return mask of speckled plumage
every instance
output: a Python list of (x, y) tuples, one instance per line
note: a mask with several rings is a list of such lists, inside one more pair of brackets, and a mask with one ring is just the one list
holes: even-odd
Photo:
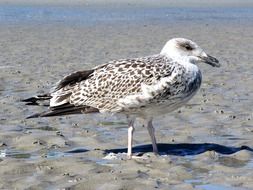
[[(129, 111), (132, 109), (149, 107), (155, 104), (172, 100), (172, 104), (176, 101), (181, 102), (192, 93), (193, 93), (199, 88), (201, 81), (201, 73), (197, 73), (195, 81), (188, 77), (186, 68), (169, 58), (160, 54), (152, 56), (132, 59), (126, 59), (111, 61), (108, 63), (94, 68), (84, 80), (72, 84), (68, 84), (60, 88), (58, 87), (65, 82), (66, 78), (59, 82), (53, 93), (51, 93), (52, 98), (50, 104), (51, 107), (58, 106), (68, 103), (78, 106), (88, 106), (96, 108), (101, 112), (114, 112)], [(148, 88), (156, 85), (164, 79), (170, 79), (164, 83), (164, 85), (155, 90), (150, 90), (150, 97), (146, 98), (142, 96), (144, 87), (144, 85)], [(134, 103), (124, 101), (124, 98), (131, 97), (131, 95)], [(194, 82), (194, 88), (189, 88), (190, 84)]]

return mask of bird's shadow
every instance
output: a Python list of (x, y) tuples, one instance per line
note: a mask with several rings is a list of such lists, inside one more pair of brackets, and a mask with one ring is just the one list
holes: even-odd
[[(157, 144), (160, 156), (161, 155), (166, 155), (187, 156), (192, 156), (197, 155), (203, 153), (207, 151), (214, 151), (218, 153), (227, 155), (235, 153), (242, 150), (247, 150), (253, 152), (253, 149), (247, 146), (236, 147), (228, 146), (221, 145), (212, 143), (205, 143), (193, 144), (187, 143), (173, 144), (159, 143), (161, 144)], [(152, 147), (151, 143), (146, 145), (141, 145), (133, 147), (132, 152), (139, 155), (143, 155), (143, 154), (148, 152), (152, 152)], [(127, 152), (127, 148), (119, 148), (115, 149), (107, 149), (104, 151), (106, 154), (111, 153), (118, 153)]]
[[(253, 152), (253, 149), (247, 146), (236, 147), (228, 146), (221, 145), (212, 143), (202, 143), (194, 144), (186, 143), (174, 144), (161, 143), (157, 144), (160, 156), (161, 155), (166, 155), (187, 156), (192, 156), (197, 155), (203, 153), (207, 151), (214, 151), (218, 153), (227, 155), (235, 153), (242, 150), (246, 150), (252, 152)], [(139, 145), (132, 148), (132, 152), (140, 156), (144, 154), (145, 153), (152, 152), (152, 147), (151, 143), (146, 145)], [(115, 153), (115, 154), (127, 152), (127, 148), (117, 148), (115, 149), (108, 149), (104, 150), (104, 154)], [(79, 149), (75, 149), (65, 152), (66, 153), (83, 153), (89, 151), (88, 149), (78, 148)]]

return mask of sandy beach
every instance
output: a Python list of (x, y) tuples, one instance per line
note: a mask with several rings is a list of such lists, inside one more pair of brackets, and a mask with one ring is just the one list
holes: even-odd
[[(143, 0), (137, 4), (132, 1), (127, 1), (114, 7), (112, 0), (107, 4), (103, 1), (87, 2), (76, 1), (70, 5), (65, 1), (53, 2), (48, 0), (42, 4), (36, 1), (1, 1), (0, 6), (0, 154), (0, 189), (73, 189), (102, 190), (106, 189), (117, 190), (165, 189), (176, 190), (242, 190), (253, 189), (253, 98), (253, 67), (252, 60), (253, 38), (253, 10), (251, 1), (215, 1), (213, 5), (193, 0), (189, 6), (180, 1), (159, 1), (159, 5), (153, 1), (147, 5)], [(184, 37), (194, 40), (207, 52), (220, 60), (222, 68), (213, 68), (204, 64), (200, 66), (203, 76), (203, 82), (200, 91), (187, 105), (174, 112), (155, 119), (156, 135), (161, 155), (156, 157), (151, 151), (150, 140), (146, 129), (137, 124), (134, 136), (134, 153), (140, 157), (128, 161), (122, 152), (126, 152), (127, 138), (127, 127), (126, 118), (121, 115), (107, 115), (95, 114), (33, 119), (25, 119), (28, 115), (45, 110), (45, 107), (27, 106), (19, 100), (41, 93), (47, 92), (57, 81), (70, 72), (87, 69), (114, 59), (137, 57), (159, 53), (166, 41), (174, 37)]]

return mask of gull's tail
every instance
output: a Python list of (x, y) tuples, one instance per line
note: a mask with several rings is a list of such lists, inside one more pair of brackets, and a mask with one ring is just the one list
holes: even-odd
[(46, 111), (40, 113), (36, 113), (27, 117), (26, 119), (42, 117), (62, 116), (64, 115), (77, 114), (85, 113), (98, 112), (98, 109), (88, 106), (75, 106), (71, 104), (67, 103), (65, 103), (55, 106), (50, 107), (50, 106), (49, 102), (52, 97), (50, 94), (42, 94), (44, 95), (39, 95), (35, 96), (25, 99), (21, 100), (22, 102), (26, 102), (26, 105), (32, 105), (45, 106), (49, 106), (49, 109)]

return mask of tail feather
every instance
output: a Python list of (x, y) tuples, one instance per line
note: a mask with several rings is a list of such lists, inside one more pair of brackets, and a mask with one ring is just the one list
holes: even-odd
[(57, 106), (59, 107), (54, 107), (50, 108), (50, 110), (44, 112), (38, 113), (32, 115), (27, 117), (27, 119), (33, 118), (44, 117), (60, 116), (65, 115), (75, 114), (90, 113), (98, 112), (100, 111), (96, 108), (95, 108), (88, 106), (83, 106), (75, 107), (74, 105), (68, 104), (64, 104), (66, 105)]
[(22, 102), (26, 102), (26, 105), (41, 105), (40, 102), (41, 101), (50, 100), (52, 98), (50, 94), (42, 94), (44, 95), (39, 95), (25, 99), (21, 100)]

